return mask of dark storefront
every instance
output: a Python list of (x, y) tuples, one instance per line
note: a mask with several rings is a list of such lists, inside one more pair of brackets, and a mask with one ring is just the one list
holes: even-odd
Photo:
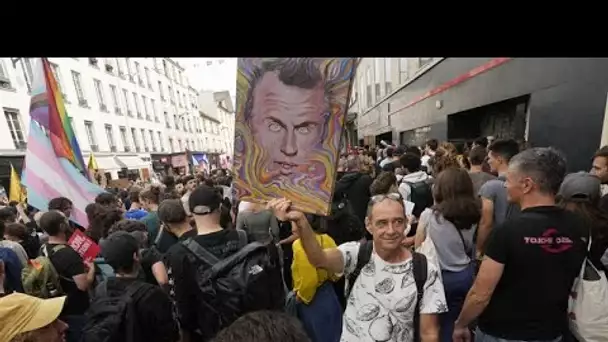
[(389, 122), (393, 132), (393, 142), (422, 144), (428, 137), (443, 140), (464, 141), (488, 135), (525, 141), (531, 146), (554, 146), (566, 154), (571, 170), (588, 169), (590, 156), (599, 147), (608, 91), (608, 58), (446, 58), (366, 114), (377, 120), (361, 120), (379, 123), (359, 128), (362, 135), (377, 137), (386, 132), (385, 123)]

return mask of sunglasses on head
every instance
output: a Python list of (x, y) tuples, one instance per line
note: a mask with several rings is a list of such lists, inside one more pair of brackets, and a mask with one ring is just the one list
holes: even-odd
[(401, 194), (397, 193), (390, 193), (386, 194), (381, 194), (373, 196), (370, 199), (370, 204), (372, 205), (382, 201), (387, 198), (396, 201), (403, 201)]

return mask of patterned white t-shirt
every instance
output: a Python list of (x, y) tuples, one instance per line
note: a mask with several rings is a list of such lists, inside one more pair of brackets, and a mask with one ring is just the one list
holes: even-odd
[[(397, 264), (388, 263), (373, 252), (370, 261), (362, 270), (348, 299), (347, 306), (343, 319), (342, 342), (374, 342), (379, 341), (408, 342), (413, 341), (414, 333), (414, 315), (417, 298), (417, 289), (415, 283), (411, 257), (405, 261)], [(448, 312), (442, 281), (438, 274), (438, 269), (432, 263), (428, 263), (428, 274), (420, 307), (420, 314), (436, 314)], [(342, 252), (345, 263), (345, 275), (353, 272), (356, 266), (360, 242), (349, 242), (341, 245), (337, 248)]]

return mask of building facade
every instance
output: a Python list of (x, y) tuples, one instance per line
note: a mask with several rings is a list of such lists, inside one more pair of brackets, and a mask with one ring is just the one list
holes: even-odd
[(600, 58), (371, 58), (362, 59), (357, 72), (354, 93), (357, 100), (350, 110), (357, 113), (356, 124), (359, 143), (373, 145), (384, 139), (395, 143), (422, 145), (429, 138), (458, 142), (469, 141), (482, 136), (492, 136), (496, 138), (512, 138), (531, 146), (553, 146), (565, 152), (570, 170), (588, 169), (590, 157), (599, 146), (603, 133), (607, 105), (608, 81), (605, 76), (608, 71), (608, 60)]
[[(167, 154), (203, 148), (202, 141), (194, 129), (199, 119), (197, 104), (198, 92), (190, 86), (183, 68), (170, 58), (49, 58), (53, 72), (63, 95), (67, 113), (77, 136), (85, 161), (92, 152), (96, 158), (100, 171), (107, 179), (150, 177), (151, 167), (151, 154)], [(0, 160), (14, 160), (19, 170), (26, 149), (29, 124), (29, 109), (34, 60), (27, 58), (0, 58), (0, 105), (4, 119), (0, 125)], [(3, 165), (7, 163), (0, 162), (0, 179), (6, 178), (7, 173)]]

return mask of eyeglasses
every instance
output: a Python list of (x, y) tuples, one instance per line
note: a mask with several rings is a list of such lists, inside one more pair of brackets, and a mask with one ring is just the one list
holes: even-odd
[(389, 193), (387, 194), (382, 194), (376, 195), (371, 197), (369, 205), (373, 205), (382, 201), (388, 198), (389, 199), (400, 202), (403, 201), (403, 197), (398, 193)]

